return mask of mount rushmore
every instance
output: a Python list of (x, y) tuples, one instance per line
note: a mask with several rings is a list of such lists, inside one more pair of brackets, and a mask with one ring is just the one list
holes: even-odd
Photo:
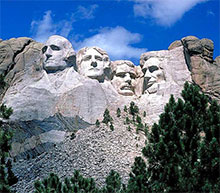
[[(76, 52), (69, 41), (65, 38), (54, 34), (47, 40), (45, 44), (39, 43), (30, 38), (13, 38), (9, 40), (0, 40), (0, 72), (6, 82), (6, 87), (1, 89), (1, 103), (13, 108), (13, 113), (9, 120), (4, 120), (5, 124), (14, 129), (14, 134), (10, 156), (22, 161), (15, 164), (15, 174), (19, 175), (21, 180), (17, 186), (21, 192), (31, 190), (22, 188), (31, 185), (36, 178), (44, 176), (46, 170), (50, 172), (54, 170), (64, 176), (75, 168), (80, 170), (86, 175), (101, 179), (112, 169), (117, 169), (124, 180), (128, 174), (135, 157), (141, 154), (141, 149), (146, 141), (143, 134), (137, 135), (127, 130), (122, 121), (115, 116), (118, 108), (123, 109), (133, 101), (139, 108), (141, 114), (146, 113), (141, 118), (149, 127), (159, 119), (159, 115), (163, 112), (164, 106), (168, 101), (172, 93), (175, 98), (181, 97), (181, 92), (186, 81), (197, 84), (206, 95), (220, 102), (220, 57), (213, 59), (214, 44), (210, 39), (199, 39), (194, 36), (187, 36), (170, 44), (168, 50), (152, 51), (141, 54), (139, 65), (127, 60), (120, 60), (112, 61), (106, 51), (97, 47), (85, 47)], [(105, 125), (98, 128), (94, 126), (96, 120), (102, 121), (103, 113), (107, 108), (118, 126), (114, 132), (109, 132)], [(69, 140), (68, 136), (74, 133), (75, 139)], [(33, 158), (33, 163), (27, 159)]]
[(214, 46), (212, 41), (208, 39), (199, 39), (193, 36), (189, 36), (176, 41), (171, 44), (167, 50), (155, 51), (151, 51), (141, 54), (140, 59), (140, 64), (136, 65), (127, 60), (121, 60), (111, 61), (107, 52), (100, 48), (96, 47), (86, 47), (81, 49), (76, 53), (71, 44), (66, 38), (57, 35), (53, 35), (43, 44), (36, 42), (30, 38), (13, 38), (9, 40), (0, 40), (0, 73), (4, 75), (7, 84), (7, 88), (1, 90), (1, 102), (14, 109), (13, 115), (11, 116), (10, 123), (14, 124), (19, 135), (15, 135), (12, 155), (15, 156), (32, 150), (41, 151), (35, 149), (40, 145), (62, 141), (66, 131), (83, 128), (95, 123), (97, 119), (102, 120), (104, 111), (107, 107), (113, 113), (118, 107), (122, 109), (132, 101), (133, 101), (139, 106), (140, 110), (146, 112), (145, 122), (150, 125), (157, 121), (161, 113), (171, 94), (178, 98), (186, 81), (195, 83), (210, 97), (220, 100), (219, 75), (220, 71), (219, 56), (213, 61), (213, 54)]

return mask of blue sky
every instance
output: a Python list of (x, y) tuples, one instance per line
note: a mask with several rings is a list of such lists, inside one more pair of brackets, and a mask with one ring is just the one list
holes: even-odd
[(45, 42), (50, 35), (58, 34), (65, 37), (72, 43), (73, 47), (76, 51), (85, 46), (98, 46), (107, 51), (112, 60), (121, 59), (126, 59), (131, 60), (136, 64), (138, 64), (141, 53), (148, 51), (167, 49), (170, 44), (174, 41), (189, 35), (193, 35), (199, 38), (210, 38), (214, 43), (214, 58), (220, 55), (220, 24), (219, 15), (220, 9), (219, 0), (101, 0), (97, 1), (93, 0), (46, 0), (48, 1), (27, 0), (23, 1), (19, 0), (0, 0), (0, 38), (4, 40), (16, 37), (31, 37), (37, 41), (41, 42)]

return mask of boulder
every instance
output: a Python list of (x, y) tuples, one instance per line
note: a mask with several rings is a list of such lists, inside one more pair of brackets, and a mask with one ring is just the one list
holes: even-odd
[(172, 42), (168, 48), (168, 50), (171, 50), (178, 47), (182, 46), (182, 42), (179, 40), (174, 41), (173, 44)]

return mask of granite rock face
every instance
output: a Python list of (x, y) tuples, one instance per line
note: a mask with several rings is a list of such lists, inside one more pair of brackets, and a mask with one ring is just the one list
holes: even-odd
[[(136, 144), (128, 136), (127, 125), (123, 125), (123, 121), (117, 120), (116, 115), (117, 108), (124, 109), (124, 105), (129, 107), (131, 100), (139, 107), (141, 115), (145, 111), (147, 116), (142, 116), (142, 121), (149, 126), (158, 121), (160, 115), (169, 99), (172, 93), (175, 98), (179, 98), (185, 82), (194, 82), (201, 87), (203, 91), (213, 98), (220, 100), (220, 58), (213, 59), (213, 41), (206, 39), (199, 39), (193, 36), (189, 36), (176, 41), (169, 46), (168, 50), (154, 51), (143, 53), (140, 59), (140, 65), (135, 65), (130, 61), (124, 60), (112, 61), (104, 50), (97, 48), (86, 48), (86, 54), (77, 54), (75, 59), (75, 53), (69, 41), (65, 39), (64, 43), (57, 41), (56, 37), (62, 40), (64, 39), (55, 35), (48, 44), (44, 45), (29, 38), (20, 38), (0, 41), (0, 74), (4, 75), (8, 86), (1, 93), (1, 102), (14, 109), (8, 124), (15, 130), (12, 147), (11, 156), (20, 159), (34, 158), (45, 152), (54, 152), (54, 145), (63, 144), (66, 148), (70, 148), (72, 142), (67, 140), (70, 133), (75, 133), (77, 140), (73, 143), (74, 149), (86, 164), (84, 168), (88, 168), (88, 172), (97, 170), (95, 163), (93, 168), (84, 160), (94, 157), (93, 153), (97, 151), (106, 161), (106, 153), (113, 158), (100, 165), (100, 173), (107, 173), (103, 169), (116, 159), (122, 159), (121, 155), (126, 153), (128, 165), (118, 164), (118, 170), (122, 171), (123, 166), (128, 172), (135, 156), (140, 154), (140, 148), (135, 148)], [(105, 127), (100, 128), (102, 141), (110, 142), (107, 146), (113, 146), (114, 152), (104, 152), (105, 144), (96, 147), (94, 136), (100, 132), (94, 126), (96, 120), (102, 121), (105, 108), (109, 109), (115, 123), (116, 135), (109, 135), (116, 138), (120, 132), (120, 140), (131, 142), (130, 150), (125, 148), (122, 152), (114, 153), (119, 148), (118, 143), (106, 136), (109, 128)], [(62, 61), (62, 68), (51, 71), (45, 68), (45, 64), (50, 63), (50, 70), (59, 65), (56, 61)], [(78, 169), (81, 162), (75, 157), (66, 161), (76, 163), (73, 168)], [(69, 57), (59, 58), (62, 54), (64, 48), (66, 53), (74, 53)], [(79, 72), (75, 62), (81, 63)], [(40, 176), (31, 176), (32, 181)], [(93, 146), (99, 150), (90, 150)], [(19, 171), (22, 164), (15, 170)], [(51, 158), (51, 162), (57, 162)], [(121, 135), (122, 130), (125, 134)]]
[(19, 75), (19, 73), (27, 73), (32, 74), (33, 71), (38, 70), (39, 70), (40, 66), (39, 67), (40, 61), (40, 52), (43, 45), (43, 44), (36, 42), (30, 38), (23, 37), (21, 38), (12, 38), (12, 39), (0, 42), (0, 74), (6, 75), (5, 80), (9, 85), (9, 87), (12, 83), (12, 82), (16, 80)]
[(191, 72), (193, 82), (200, 86), (200, 87), (203, 91), (204, 92), (212, 98), (217, 99), (215, 100), (220, 101), (219, 88), (220, 90), (220, 81), (219, 83), (220, 77), (220, 72), (219, 61), (218, 56), (214, 61), (213, 57), (214, 45), (212, 40), (204, 38), (202, 39), (198, 39), (197, 37), (193, 36), (187, 36), (171, 44), (169, 48), (171, 49), (176, 46), (176, 45), (178, 41), (178, 47), (180, 42), (181, 42), (184, 47), (185, 52), (186, 62)]

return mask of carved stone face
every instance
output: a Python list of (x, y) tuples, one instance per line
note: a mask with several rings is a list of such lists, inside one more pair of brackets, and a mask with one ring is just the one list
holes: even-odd
[(97, 50), (93, 49), (88, 49), (82, 57), (81, 63), (79, 69), (79, 73), (83, 75), (91, 78), (98, 79), (103, 76), (104, 76), (104, 62), (102, 54), (100, 54)]
[(80, 49), (78, 53), (77, 54), (77, 64), (78, 72), (82, 75), (93, 79), (97, 79), (99, 82), (103, 82), (106, 77), (108, 72), (107, 72), (110, 68), (110, 62), (108, 54), (105, 51), (98, 47), (85, 47), (81, 49)]
[(50, 36), (50, 37), (45, 44), (46, 45), (42, 48), (43, 60), (43, 68), (47, 71), (53, 71), (62, 70), (66, 68), (69, 64), (68, 62), (68, 58), (72, 56), (75, 56), (75, 53), (70, 42), (66, 39), (65, 38), (60, 36), (54, 35), (55, 36)]
[(161, 61), (157, 58), (154, 58), (152, 57), (143, 61), (145, 62), (142, 65), (142, 71), (144, 74), (144, 91), (146, 91), (146, 90), (150, 93), (155, 93), (157, 90), (157, 86), (161, 81), (165, 80), (164, 74), (160, 66)]
[(115, 87), (119, 94), (127, 96), (131, 96), (134, 95), (135, 82), (136, 74), (135, 67), (133, 63), (129, 61), (120, 61), (119, 63), (116, 61), (115, 61), (113, 73), (114, 74), (113, 76), (112, 83), (114, 87)]

